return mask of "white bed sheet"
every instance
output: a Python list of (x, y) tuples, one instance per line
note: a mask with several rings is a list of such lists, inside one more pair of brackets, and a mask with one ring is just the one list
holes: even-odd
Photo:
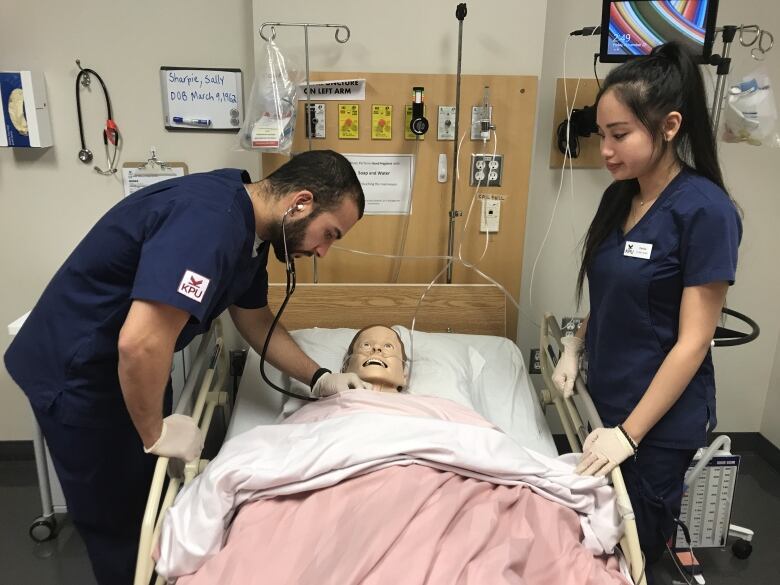
[[(476, 374), (476, 382), (471, 385), (468, 396), (460, 395), (457, 401), (472, 408), (506, 433), (520, 445), (548, 456), (557, 456), (553, 439), (530, 379), (521, 353), (515, 344), (506, 338), (491, 336), (456, 334), (424, 334), (426, 343), (418, 343), (416, 331), (415, 351), (421, 359), (421, 347), (429, 356), (440, 341), (451, 356), (453, 344), (463, 346), (473, 357), (475, 350), (485, 362)], [(260, 356), (250, 349), (245, 366), (226, 439), (230, 439), (259, 425), (272, 424), (280, 420), (285, 400), (283, 395), (269, 387), (259, 375)], [(293, 337), (306, 348), (313, 338), (321, 338), (326, 331), (313, 329), (293, 332)], [(290, 379), (266, 363), (266, 374), (276, 384), (290, 389)], [(345, 330), (333, 330), (332, 339), (343, 339)], [(452, 398), (452, 392), (436, 393), (441, 397)], [(342, 356), (345, 349), (338, 348), (333, 354)], [(415, 392), (413, 383), (409, 388), (411, 394), (428, 394)], [(296, 393), (303, 387), (294, 381)], [(333, 369), (324, 359), (318, 362)], [(318, 358), (309, 351), (314, 359)]]

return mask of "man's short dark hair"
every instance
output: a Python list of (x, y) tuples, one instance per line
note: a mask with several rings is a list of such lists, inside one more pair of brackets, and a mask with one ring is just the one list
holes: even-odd
[(358, 218), (362, 218), (365, 206), (364, 192), (357, 176), (351, 164), (343, 155), (331, 150), (313, 150), (300, 153), (265, 178), (273, 194), (280, 197), (292, 192), (307, 190), (313, 194), (316, 205), (315, 215), (338, 207), (345, 197), (353, 200), (358, 208)]

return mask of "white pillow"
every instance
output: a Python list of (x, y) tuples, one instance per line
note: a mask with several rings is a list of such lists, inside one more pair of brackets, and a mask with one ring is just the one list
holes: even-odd
[[(472, 395), (485, 363), (483, 356), (458, 335), (414, 331), (414, 361), (411, 365), (411, 377), (406, 392), (416, 395), (430, 395), (449, 399), (476, 410), (472, 399)], [(357, 330), (344, 328), (335, 329), (311, 328), (290, 332), (293, 337), (307, 355), (320, 365), (334, 372), (340, 371), (347, 349)], [(288, 416), (304, 405), (306, 401), (285, 396), (283, 408), (283, 418)], [(402, 326), (394, 326), (404, 344), (407, 356), (411, 358), (410, 330)], [(296, 393), (306, 393), (309, 389), (302, 383), (285, 377), (281, 383)]]
[(471, 408), (475, 408), (472, 397), (472, 392), (485, 364), (483, 356), (456, 334), (432, 333), (414, 331), (414, 343), (412, 347), (409, 328), (397, 325), (393, 327), (399, 334), (403, 342), (408, 356), (413, 359), (411, 366), (411, 376), (406, 392), (415, 395), (430, 395), (449, 399)]

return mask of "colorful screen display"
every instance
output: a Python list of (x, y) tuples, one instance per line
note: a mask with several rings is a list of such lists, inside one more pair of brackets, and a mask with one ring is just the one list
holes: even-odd
[(602, 62), (607, 57), (615, 57), (619, 60), (649, 54), (653, 47), (674, 40), (682, 42), (695, 54), (705, 58), (709, 56), (714, 33), (715, 15), (717, 0), (612, 0), (605, 3), (602, 26)]

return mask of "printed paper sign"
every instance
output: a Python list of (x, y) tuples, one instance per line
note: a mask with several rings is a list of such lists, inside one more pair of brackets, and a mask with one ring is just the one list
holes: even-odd
[[(361, 101), (365, 100), (365, 79), (354, 79), (352, 80), (317, 81), (308, 83), (308, 92), (309, 99), (318, 101), (329, 100), (348, 100)], [(307, 83), (298, 84), (297, 96), (299, 100), (303, 101), (307, 99)]]
[(365, 209), (365, 215), (408, 215), (411, 211), (411, 197), (413, 170), (413, 155), (386, 155), (346, 154), (345, 157), (349, 160), (356, 172), (363, 188), (366, 202)]
[(371, 139), (379, 140), (392, 140), (392, 105), (372, 105)]
[(338, 109), (339, 135), (339, 139), (359, 139), (359, 105), (355, 104), (339, 104)]

